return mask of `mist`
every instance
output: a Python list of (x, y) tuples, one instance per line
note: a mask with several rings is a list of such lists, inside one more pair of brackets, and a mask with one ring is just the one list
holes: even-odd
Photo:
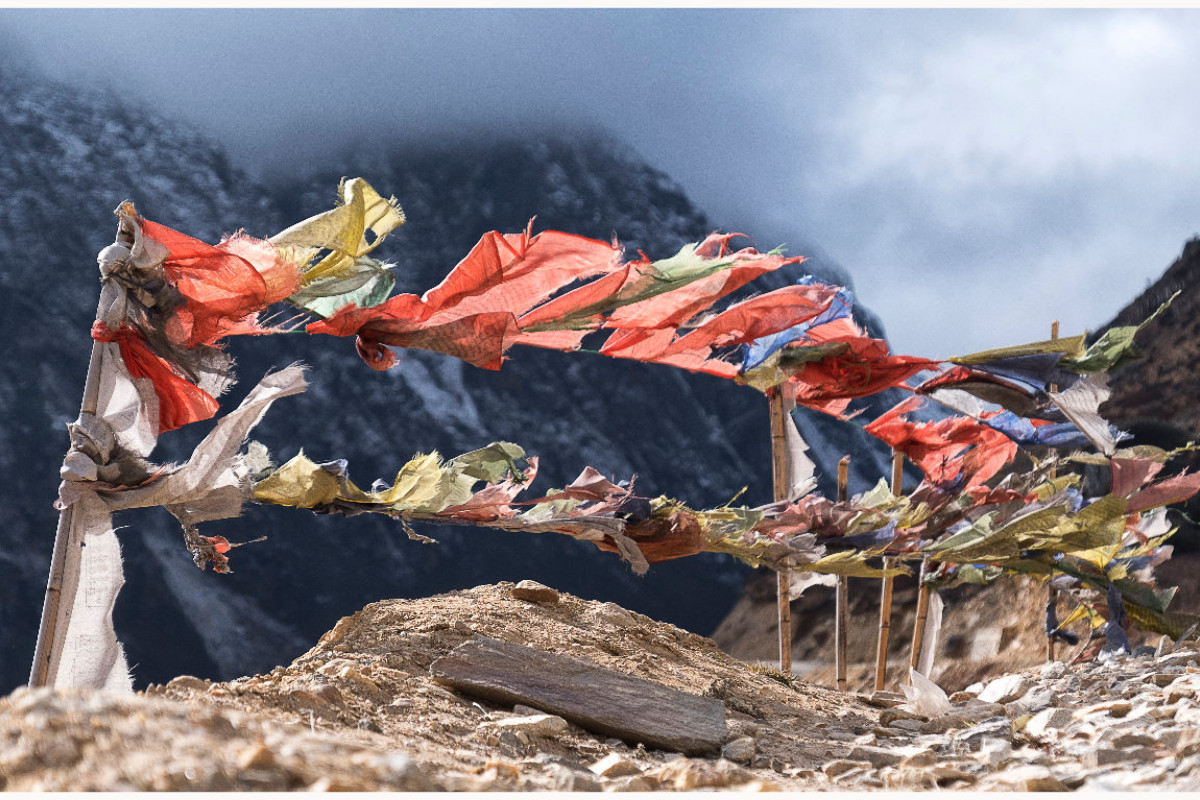
[(0, 11), (0, 41), (8, 61), (72, 84), (110, 90), (151, 112), (177, 118), (224, 145), (236, 165), (263, 180), (287, 177), (315, 162), (334, 162), (347, 146), (444, 146), (481, 139), (606, 130), (678, 181), (720, 229), (748, 232), (764, 248), (787, 242), (820, 250), (852, 275), (859, 298), (882, 317), (895, 351), (934, 357), (1045, 338), (1052, 320), (1061, 320), (1064, 335), (1099, 327), (1163, 271), (1200, 227), (1200, 152), (1194, 146), (1200, 107), (1191, 77), (1200, 73), (1200, 11), (860, 10), (501, 9), (73, 9)]

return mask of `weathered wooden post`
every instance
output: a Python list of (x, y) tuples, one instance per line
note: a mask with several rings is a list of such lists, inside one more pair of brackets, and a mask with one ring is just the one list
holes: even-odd
[[(848, 576), (838, 575), (836, 586), (835, 619), (835, 665), (837, 690), (847, 691), (847, 663), (848, 591)], [(837, 494), (838, 502), (846, 502), (848, 498), (848, 468), (850, 456), (846, 455), (838, 462), (838, 487)]]
[(929, 565), (929, 560), (923, 558), (918, 575), (918, 596), (915, 620), (910, 652), (910, 668), (916, 670), (919, 666), (927, 618), (929, 601), (929, 589), (925, 581)]
[[(784, 385), (773, 388), (769, 396), (773, 481), (773, 495), (775, 502), (788, 500), (792, 483), (792, 464), (786, 437), (786, 425), (790, 423), (790, 415), (795, 406), (795, 401)], [(780, 670), (789, 676), (792, 672), (791, 643), (790, 572), (782, 571), (777, 573), (777, 607)]]
[[(76, 520), (78, 505), (72, 505), (61, 511), (55, 539), (39, 631), (29, 681), (31, 687), (54, 686), (73, 608), (80, 583), (84, 541), (83, 527)], [(124, 288), (108, 277), (106, 264), (126, 258), (134, 244), (134, 233), (123, 221), (118, 228), (115, 244), (104, 249), (98, 256), (101, 272), (101, 290), (95, 318), (113, 329), (119, 328), (126, 314), (126, 294)], [(105, 365), (103, 345), (97, 341), (93, 343), (81, 404), (81, 417), (96, 415)]]
[[(887, 663), (887, 652), (890, 635), (890, 624), (892, 612), (893, 576), (887, 575), (882, 580), (882, 586), (877, 646), (877, 659), (874, 689), (878, 691), (884, 689)], [(903, 463), (904, 455), (899, 452), (893, 452), (891, 484), (893, 496), (900, 497), (902, 491)], [(883, 568), (886, 572), (894, 567), (895, 558), (885, 556), (883, 560)]]
[[(1046, 661), (1056, 661), (1056, 641), (1051, 632), (1047, 630), (1046, 649)], [(1047, 601), (1048, 609), (1056, 608), (1057, 602), (1057, 591), (1048, 579), (1047, 584)], [(1059, 339), (1059, 320), (1054, 320), (1051, 327), (1051, 340)], [(1051, 384), (1049, 388), (1051, 392), (1058, 392), (1058, 384)], [(1056, 477), (1057, 467), (1052, 467), (1051, 474), (1052, 479)]]

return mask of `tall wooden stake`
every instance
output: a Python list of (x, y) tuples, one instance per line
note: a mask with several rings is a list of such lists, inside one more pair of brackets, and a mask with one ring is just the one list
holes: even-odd
[[(837, 690), (847, 691), (847, 638), (848, 616), (848, 576), (838, 575), (836, 586), (835, 631), (835, 665)], [(846, 455), (838, 462), (838, 502), (846, 502), (848, 498), (848, 468), (850, 456)]]
[(929, 595), (929, 589), (924, 580), (927, 574), (929, 564), (928, 560), (922, 560), (918, 580), (919, 585), (917, 607), (910, 653), (910, 667), (915, 670), (920, 662), (922, 647), (928, 611)]
[[(29, 681), (31, 687), (52, 686), (58, 667), (78, 584), (78, 574), (80, 569), (83, 531), (75, 526), (73, 505), (61, 511), (55, 538), (40, 625)], [(124, 289), (114, 281), (103, 279), (95, 319), (104, 321), (116, 329), (124, 317)], [(81, 414), (96, 414), (101, 380), (103, 350), (98, 343), (93, 343), (81, 404)], [(120, 225), (116, 239), (117, 244), (130, 248), (133, 243), (132, 233)]]
[[(1056, 641), (1054, 637), (1047, 632), (1046, 647), (1046, 661), (1052, 661), (1056, 660)], [(1056, 604), (1057, 598), (1056, 588), (1048, 581), (1047, 584), (1047, 603), (1052, 606)], [(1059, 339), (1059, 321), (1055, 320), (1052, 324), (1051, 329), (1051, 339)], [(1057, 384), (1051, 384), (1050, 391), (1057, 391), (1058, 387)], [(1052, 479), (1056, 477), (1056, 468), (1052, 468), (1051, 477)]]
[[(893, 577), (889, 575), (883, 578), (882, 587), (877, 647), (877, 658), (874, 689), (878, 691), (884, 689), (887, 664), (887, 652), (890, 635), (890, 622), (892, 613)], [(903, 463), (904, 455), (899, 452), (893, 452), (891, 484), (893, 496), (899, 497), (902, 491)], [(883, 570), (889, 570), (895, 565), (895, 558), (885, 557), (883, 561)]]
[[(773, 478), (773, 496), (776, 501), (788, 500), (792, 482), (792, 467), (787, 445), (786, 425), (791, 424), (790, 415), (795, 406), (795, 398), (778, 386), (769, 397)], [(777, 604), (780, 670), (787, 675), (792, 674), (791, 641), (790, 572), (778, 572), (777, 577)]]

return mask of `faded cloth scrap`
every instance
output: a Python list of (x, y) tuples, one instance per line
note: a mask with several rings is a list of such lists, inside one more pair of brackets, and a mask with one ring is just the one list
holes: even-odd
[[(249, 492), (250, 467), (238, 452), (249, 432), (276, 399), (304, 391), (303, 370), (296, 365), (266, 376), (236, 410), (221, 419), (183, 466), (165, 468), (143, 485), (134, 487), (117, 486), (100, 481), (68, 480), (61, 483), (58, 506), (73, 516), (71, 545), (83, 547), (79, 574), (64, 575), (62, 601), (71, 608), (68, 623), (55, 630), (61, 640), (53, 650), (62, 653), (52, 685), (129, 690), (128, 668), (113, 628), (111, 614), (123, 580), (119, 544), (112, 527), (111, 514), (117, 510), (165, 505), (186, 527), (204, 521), (238, 516)], [(89, 439), (101, 441), (113, 438), (104, 420), (88, 416), (75, 425), (89, 428)]]

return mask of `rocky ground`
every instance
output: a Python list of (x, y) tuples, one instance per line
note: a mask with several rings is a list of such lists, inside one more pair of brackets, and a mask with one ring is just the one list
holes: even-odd
[[(1200, 790), (1200, 649), (1163, 640), (1156, 653), (1072, 666), (1057, 662), (977, 683), (951, 695), (951, 710), (928, 720), (898, 707), (905, 697), (892, 693), (841, 693), (730, 657), (707, 639), (609, 604), (503, 583), (417, 600), (381, 600), (344, 619), (307, 653), (270, 673), (218, 684), (185, 675), (136, 695), (21, 689), (0, 700), (0, 788), (7, 790), (513, 790), (870, 790), (874, 789), (1059, 790)], [(727, 733), (720, 754), (687, 757), (598, 734), (536, 708), (498, 705), (437, 684), (429, 665), (477, 634), (578, 659), (723, 702)]]

